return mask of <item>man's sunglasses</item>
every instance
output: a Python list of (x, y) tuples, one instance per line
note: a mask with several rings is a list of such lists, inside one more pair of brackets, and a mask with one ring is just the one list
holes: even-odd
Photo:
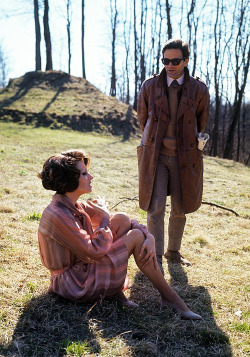
[(187, 58), (181, 58), (183, 59), (177, 58), (171, 59), (165, 58), (163, 58), (161, 59), (163, 64), (165, 65), (169, 65), (171, 61), (172, 65), (176, 66), (179, 65), (182, 60), (184, 61)]

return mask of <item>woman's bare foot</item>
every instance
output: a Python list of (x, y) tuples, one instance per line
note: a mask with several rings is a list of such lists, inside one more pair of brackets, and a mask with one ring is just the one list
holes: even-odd
[(200, 320), (203, 318), (200, 315), (193, 312), (189, 309), (186, 311), (183, 310), (175, 306), (175, 305), (168, 302), (162, 299), (161, 303), (161, 307), (167, 306), (172, 308), (179, 312), (183, 318), (188, 319), (196, 320)]
[(138, 308), (139, 306), (138, 304), (134, 303), (134, 302), (127, 299), (127, 298), (122, 291), (115, 295), (115, 296), (124, 306), (132, 308)]

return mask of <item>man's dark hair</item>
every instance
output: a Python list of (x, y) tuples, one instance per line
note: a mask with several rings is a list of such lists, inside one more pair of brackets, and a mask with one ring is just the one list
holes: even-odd
[(162, 49), (162, 54), (164, 57), (164, 52), (169, 49), (180, 49), (182, 52), (183, 58), (189, 58), (190, 54), (190, 49), (188, 43), (187, 43), (181, 39), (169, 39), (164, 45)]
[(67, 192), (72, 192), (78, 188), (79, 183), (80, 171), (76, 167), (77, 163), (81, 161), (88, 167), (90, 162), (89, 156), (82, 151), (70, 150), (59, 154), (53, 155), (45, 161), (42, 171), (39, 173), (38, 177), (41, 178), (43, 186), (46, 189), (55, 191), (60, 194), (64, 194)]

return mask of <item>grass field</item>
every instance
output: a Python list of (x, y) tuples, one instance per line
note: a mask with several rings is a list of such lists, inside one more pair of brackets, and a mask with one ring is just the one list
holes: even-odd
[(205, 157), (204, 188), (203, 200), (232, 209), (240, 216), (226, 210), (205, 204), (195, 213), (188, 215), (182, 249), (182, 254), (192, 262), (191, 267), (164, 264), (165, 277), (193, 310), (203, 316), (203, 321), (186, 321), (169, 309), (159, 310), (159, 295), (145, 277), (140, 274), (132, 258), (129, 262), (130, 287), (126, 294), (141, 305), (139, 309), (131, 311), (121, 306), (117, 301), (89, 304), (72, 303), (48, 293), (49, 273), (40, 263), (37, 241), (37, 229), (42, 211), (50, 201), (52, 193), (43, 189), (37, 174), (48, 156), (69, 148), (83, 148), (88, 151), (92, 159), (90, 171), (94, 177), (92, 195), (85, 197), (104, 196), (114, 211), (124, 211), (146, 224), (146, 214), (138, 208), (138, 201), (132, 199), (138, 195), (136, 148), (138, 140), (124, 141), (118, 137), (36, 128), (0, 122), (0, 287), (0, 356), (42, 356), (46, 357), (63, 356), (158, 356), (175, 357), (246, 356), (250, 354), (249, 268), (250, 234), (250, 181), (249, 168), (232, 161)]

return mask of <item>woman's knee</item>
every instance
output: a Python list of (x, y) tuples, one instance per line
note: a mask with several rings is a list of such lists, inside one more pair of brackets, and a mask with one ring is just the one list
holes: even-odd
[(120, 237), (126, 233), (131, 229), (131, 222), (130, 217), (125, 213), (120, 213), (122, 212), (118, 213), (117, 213), (112, 216), (110, 222), (111, 226), (111, 230), (115, 233), (116, 237)]
[(128, 249), (129, 253), (131, 253), (133, 252), (135, 248), (140, 248), (144, 241), (144, 236), (142, 232), (138, 229), (134, 229), (130, 231), (128, 231), (130, 232), (122, 237), (122, 238), (124, 242)]
[(139, 229), (135, 228), (137, 229), (133, 229), (131, 232), (131, 234), (133, 234), (135, 242), (139, 244), (142, 244), (144, 241), (145, 240), (143, 232)]

